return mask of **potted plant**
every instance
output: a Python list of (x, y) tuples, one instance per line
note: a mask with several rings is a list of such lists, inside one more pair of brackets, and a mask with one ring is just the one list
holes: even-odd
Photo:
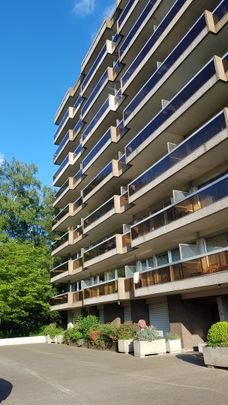
[(155, 328), (148, 327), (148, 328), (143, 329), (135, 333), (135, 335), (133, 343), (134, 351), (134, 355), (141, 358), (151, 354), (159, 354), (166, 353), (166, 342), (164, 338), (160, 338)]
[(73, 326), (72, 328), (68, 328), (64, 333), (64, 342), (65, 342), (69, 345), (75, 345), (79, 347), (83, 345), (84, 341), (82, 333), (76, 328), (78, 327)]
[(181, 352), (182, 349), (181, 342), (180, 336), (173, 332), (170, 332), (166, 337), (166, 351), (170, 353), (176, 353)]
[(134, 326), (132, 322), (130, 321), (128, 321), (120, 325), (118, 332), (118, 352), (128, 354), (129, 352), (133, 352), (133, 344), (134, 330)]
[(215, 366), (228, 368), (228, 322), (217, 322), (211, 326), (208, 332), (207, 339), (207, 345), (203, 349), (203, 354), (205, 365), (208, 367), (213, 367)]
[(49, 343), (62, 343), (63, 341), (63, 332), (64, 332), (62, 328), (57, 326), (56, 323), (52, 323), (45, 327), (43, 332), (46, 337), (46, 342)]

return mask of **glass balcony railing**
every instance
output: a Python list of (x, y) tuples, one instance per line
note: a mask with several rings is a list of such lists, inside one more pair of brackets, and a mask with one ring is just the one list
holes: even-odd
[(106, 132), (100, 139), (87, 155), (83, 160), (82, 163), (82, 168), (84, 169), (92, 160), (100, 151), (111, 139), (111, 131), (109, 128)]
[(124, 65), (118, 60), (114, 63), (113, 68), (113, 72), (115, 76), (117, 76), (121, 70)]
[(96, 114), (90, 122), (90, 123), (86, 128), (82, 135), (83, 142), (87, 137), (88, 137), (90, 133), (96, 125), (106, 111), (109, 107), (109, 98), (107, 98), (107, 99), (103, 104)]
[(77, 270), (83, 267), (83, 262), (82, 257), (77, 257), (77, 258), (73, 260), (73, 270)]
[(146, 219), (132, 226), (131, 229), (132, 241), (158, 229), (173, 222), (174, 221), (184, 217), (208, 206), (220, 200), (228, 195), (228, 175), (225, 175), (220, 179), (193, 193), (186, 198), (152, 215)]
[(55, 199), (59, 198), (62, 194), (69, 186), (69, 179), (67, 179), (58, 191), (57, 191), (55, 195)]
[(54, 141), (56, 140), (59, 134), (62, 130), (63, 126), (64, 128), (65, 123), (69, 117), (69, 108), (64, 115), (54, 135)]
[(186, 1), (184, 0), (177, 0), (170, 10), (155, 30), (149, 39), (136, 57), (128, 69), (123, 76), (121, 80), (121, 83), (122, 87), (124, 86), (143, 60), (148, 54), (156, 42), (160, 37), (168, 26), (175, 16), (179, 11)]
[(153, 8), (156, 2), (156, 0), (149, 0), (147, 4), (137, 20), (133, 26), (131, 30), (121, 45), (119, 49), (119, 56), (122, 57), (122, 56), (132, 41), (138, 34), (138, 32), (145, 20), (148, 15)]
[(58, 247), (62, 245), (68, 241), (68, 232), (66, 232), (66, 233), (59, 238), (59, 239), (52, 243), (52, 251), (53, 251), (58, 248)]
[(60, 165), (58, 169), (54, 175), (53, 178), (53, 180), (57, 180), (56, 179), (64, 168), (69, 164), (69, 154), (63, 161)]
[(79, 238), (83, 233), (83, 229), (81, 225), (79, 225), (74, 229), (73, 234), (73, 238), (74, 240)]
[(67, 271), (68, 271), (68, 261), (65, 261), (54, 268), (52, 269), (50, 273), (51, 273), (51, 277), (54, 277), (59, 275)]
[(75, 134), (78, 134), (82, 127), (83, 127), (84, 123), (81, 119), (79, 119), (74, 128), (73, 131)]
[(82, 146), (81, 142), (77, 147), (74, 152), (74, 159), (78, 158), (85, 150), (86, 149)]
[(74, 174), (73, 181), (74, 185), (80, 181), (81, 181), (83, 177), (82, 169), (81, 167), (75, 175)]
[(54, 160), (56, 159), (60, 152), (65, 146), (66, 144), (69, 140), (69, 132), (67, 132), (61, 142), (56, 150), (55, 154), (54, 155)]
[(222, 20), (228, 12), (228, 4), (227, 0), (222, 0), (224, 1), (221, 1), (214, 11), (213, 14), (215, 24), (216, 24)]
[(51, 302), (52, 307), (54, 305), (58, 305), (67, 304), (68, 302), (68, 293), (66, 292), (67, 293), (60, 294), (54, 297), (52, 297)]
[(212, 138), (221, 131), (226, 128), (226, 122), (223, 110), (216, 117), (211, 120), (185, 140), (169, 153), (153, 165), (141, 175), (129, 184), (129, 195), (132, 196), (133, 195), (145, 186), (154, 180), (190, 154), (199, 147), (204, 144)]
[(79, 96), (76, 101), (74, 105), (73, 104), (74, 112), (75, 113), (77, 111), (82, 104), (84, 100), (84, 97), (80, 96)]
[[(167, 73), (177, 60), (186, 50), (202, 31), (206, 26), (205, 16), (203, 14), (193, 26), (182, 39), (178, 44), (171, 52), (142, 88), (128, 105), (125, 109), (123, 113), (124, 120), (126, 120), (133, 112), (143, 100), (156, 85), (165, 74)], [(136, 64), (136, 68), (139, 66)], [(124, 77), (122, 83), (123, 85)]]
[(96, 297), (108, 295), (118, 293), (118, 281), (116, 280), (108, 282), (107, 282), (84, 289), (84, 299), (94, 298)]
[(81, 302), (83, 299), (83, 292), (81, 291), (76, 291), (78, 292), (73, 292), (72, 298), (73, 302), (74, 303)]
[(79, 197), (74, 203), (73, 210), (74, 208), (74, 211), (78, 209), (82, 206), (83, 202), (82, 197)]
[(85, 197), (99, 185), (106, 177), (112, 173), (112, 161), (105, 166), (91, 182), (82, 190), (83, 196), (84, 197)]
[(108, 81), (108, 70), (106, 70), (102, 75), (100, 79), (94, 88), (92, 92), (87, 100), (83, 106), (81, 110), (81, 116), (84, 117), (88, 110), (90, 106), (94, 100), (97, 96), (101, 88), (103, 87), (104, 83)]
[(93, 64), (90, 69), (82, 83), (81, 87), (81, 91), (83, 92), (89, 82), (91, 78), (101, 61), (104, 57), (107, 51), (107, 49), (106, 42), (105, 44), (99, 53)]
[(120, 30), (129, 12), (136, 1), (137, 0), (129, 0), (126, 5), (124, 9), (120, 15), (120, 16), (117, 22), (118, 28), (118, 30)]
[(213, 59), (208, 62), (206, 66), (205, 66), (194, 76), (192, 80), (187, 83), (173, 98), (136, 136), (126, 147), (126, 156), (129, 156), (147, 139), (166, 121), (180, 108), (181, 108), (186, 101), (190, 98), (216, 73), (215, 68), (214, 61)]
[(104, 254), (114, 249), (116, 249), (116, 236), (110, 238), (105, 240), (104, 242), (99, 243), (99, 244), (94, 246), (88, 250), (84, 252), (84, 261), (87, 261)]
[(69, 205), (66, 206), (62, 209), (60, 211), (53, 219), (53, 225), (54, 225), (58, 222), (66, 215), (69, 213)]
[(117, 124), (117, 128), (118, 134), (121, 138), (122, 137), (125, 135), (128, 130), (128, 128), (124, 126), (123, 120), (122, 120)]
[(96, 221), (109, 212), (115, 208), (115, 206), (114, 197), (113, 197), (110, 199), (105, 203), (89, 215), (84, 219), (84, 228), (88, 227), (89, 226), (94, 222)]
[(135, 284), (135, 288), (136, 290), (140, 288), (147, 287), (159, 284), (187, 279), (200, 276), (204, 276), (219, 272), (228, 270), (228, 251), (222, 251), (224, 252), (215, 253), (205, 256), (194, 258), (190, 260), (163, 267), (149, 271), (141, 273), (139, 283)]

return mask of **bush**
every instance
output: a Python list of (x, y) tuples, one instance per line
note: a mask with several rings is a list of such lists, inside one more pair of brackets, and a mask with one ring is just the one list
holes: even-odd
[(101, 349), (107, 349), (112, 347), (113, 343), (113, 342), (117, 341), (118, 335), (118, 328), (116, 325), (108, 324), (97, 324), (99, 325), (95, 325), (90, 329), (88, 337), (88, 341), (91, 345)]
[(75, 328), (79, 331), (81, 332), (82, 336), (85, 340), (88, 340), (89, 332), (92, 327), (99, 325), (99, 321), (96, 316), (90, 315), (89, 315), (85, 317), (80, 316), (75, 318)]
[(52, 338), (56, 337), (54, 336), (62, 335), (64, 332), (64, 330), (60, 327), (57, 326), (56, 323), (52, 323), (47, 326), (45, 328), (44, 326), (43, 333), (45, 336), (50, 336)]
[(169, 332), (166, 336), (166, 340), (173, 340), (180, 339), (180, 336), (174, 332)]
[(156, 329), (148, 327), (148, 328), (143, 329), (135, 333), (135, 340), (142, 341), (152, 341), (160, 338)]
[(81, 332), (75, 327), (67, 329), (64, 333), (64, 340), (67, 341), (76, 342), (81, 339), (83, 338), (83, 336)]
[(219, 346), (217, 347), (228, 346), (228, 322), (218, 322), (214, 324), (213, 324), (209, 330), (208, 332), (207, 339), (208, 346), (214, 347)]
[(119, 326), (118, 331), (118, 339), (121, 340), (128, 340), (133, 339), (135, 330), (134, 324), (130, 321), (127, 321)]

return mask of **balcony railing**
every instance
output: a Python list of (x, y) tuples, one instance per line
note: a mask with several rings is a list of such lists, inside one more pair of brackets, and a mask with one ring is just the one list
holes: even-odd
[(83, 203), (82, 197), (79, 197), (74, 203), (73, 210), (74, 208), (74, 211), (81, 207)]
[(177, 220), (195, 212), (206, 207), (207, 207), (223, 198), (228, 196), (228, 175), (225, 175), (220, 179), (214, 182), (191, 194), (184, 199), (154, 214), (142, 221), (136, 224), (131, 227), (131, 231), (132, 241), (154, 231)]
[(69, 213), (69, 205), (66, 206), (62, 209), (60, 211), (53, 219), (53, 225), (54, 225), (58, 222), (66, 215)]
[(100, 108), (96, 114), (90, 122), (90, 123), (86, 128), (82, 135), (83, 142), (87, 137), (88, 137), (90, 133), (96, 125), (106, 111), (109, 107), (109, 98), (106, 99), (106, 100)]
[(74, 271), (79, 269), (83, 267), (83, 262), (82, 257), (77, 257), (77, 258), (73, 260), (73, 269)]
[(113, 281), (112, 281), (101, 284), (84, 289), (84, 299), (94, 298), (96, 297), (108, 295), (118, 293), (118, 282), (119, 281), (115, 280)]
[[(133, 112), (143, 100), (156, 85), (164, 75), (168, 72), (178, 59), (180, 57), (203, 30), (206, 26), (206, 22), (204, 14), (203, 14), (177, 45), (171, 52), (142, 88), (128, 105), (125, 109), (123, 113), (124, 120), (126, 120)], [(134, 62), (131, 67), (122, 79), (122, 86), (126, 83), (133, 73), (138, 66), (138, 61), (134, 66)], [(156, 30), (156, 33), (159, 28)]]
[(215, 68), (214, 60), (212, 59), (199, 72), (195, 75), (191, 81), (186, 84), (160, 112), (152, 119), (126, 147), (126, 157), (130, 156), (144, 141), (149, 138), (152, 133), (153, 133), (179, 109), (191, 97), (216, 73)]
[(58, 191), (57, 191), (55, 195), (55, 199), (59, 198), (62, 194), (69, 186), (69, 179), (67, 179)]
[(115, 76), (117, 76), (121, 70), (124, 65), (118, 60), (114, 63), (113, 68), (113, 72)]
[(124, 86), (143, 60), (148, 54), (149, 52), (163, 33), (170, 23), (174, 18), (186, 1), (184, 0), (177, 0), (170, 10), (155, 30), (147, 42), (139, 53), (123, 76), (121, 80), (122, 87)]
[(61, 142), (56, 150), (55, 154), (54, 155), (54, 160), (56, 159), (60, 152), (65, 146), (66, 144), (69, 140), (69, 132), (67, 132)]
[(81, 88), (82, 93), (83, 91), (86, 87), (95, 71), (97, 67), (101, 61), (104, 57), (107, 51), (107, 47), (106, 42), (105, 44), (99, 53), (93, 64), (90, 69), (82, 83)]
[(69, 234), (67, 231), (66, 233), (59, 238), (59, 239), (52, 243), (52, 251), (56, 250), (58, 247), (62, 245), (68, 241)]
[(105, 240), (105, 241), (98, 244), (89, 249), (84, 252), (84, 261), (87, 261), (104, 254), (112, 250), (116, 249), (116, 236), (114, 236), (110, 238)]
[(57, 266), (51, 270), (51, 277), (54, 277), (59, 275), (67, 271), (68, 271), (68, 261), (66, 261), (62, 263)]
[(126, 5), (124, 9), (120, 15), (120, 16), (117, 22), (118, 28), (118, 30), (120, 30), (129, 12), (136, 1), (137, 0), (129, 0)]
[(74, 112), (75, 114), (77, 110), (78, 110), (82, 104), (84, 100), (85, 99), (81, 96), (79, 96), (76, 101), (74, 105), (73, 104)]
[(111, 199), (110, 199), (97, 209), (89, 215), (84, 219), (84, 228), (85, 228), (91, 225), (91, 224), (99, 219), (110, 211), (114, 209), (115, 205), (115, 201), (113, 196)]
[(83, 229), (81, 225), (78, 225), (73, 231), (73, 240), (75, 240), (79, 238), (83, 233)]
[(81, 116), (84, 117), (88, 110), (90, 106), (96, 97), (100, 90), (103, 86), (105, 82), (107, 82), (109, 77), (108, 74), (108, 70), (106, 70), (102, 75), (100, 79), (94, 88), (92, 92), (87, 100), (83, 106), (81, 110)]
[(214, 11), (213, 13), (214, 19), (215, 24), (219, 23), (227, 14), (228, 12), (228, 4), (227, 0), (222, 0), (224, 1), (221, 1)]
[(84, 121), (80, 119), (79, 119), (74, 128), (73, 127), (73, 132), (76, 134), (78, 134), (81, 129), (84, 125)]
[(67, 292), (62, 294), (57, 295), (54, 297), (52, 297), (51, 301), (51, 305), (58, 305), (67, 304), (68, 302), (68, 294)]
[(142, 25), (150, 12), (153, 8), (156, 2), (156, 0), (149, 0), (143, 11), (133, 26), (131, 30), (121, 45), (119, 49), (119, 56), (122, 57), (122, 56), (132, 41), (134, 37), (136, 37), (139, 30)]
[(64, 168), (69, 164), (69, 155), (67, 155), (67, 156), (60, 165), (58, 169), (54, 175), (53, 178), (53, 180), (57, 180), (56, 179)]
[(80, 168), (73, 178), (73, 183), (75, 184), (82, 180), (83, 177), (82, 168)]
[(77, 147), (74, 152), (74, 159), (78, 158), (85, 150), (86, 149), (82, 146), (81, 142)]
[(100, 139), (87, 155), (83, 160), (82, 163), (82, 168), (84, 169), (92, 160), (100, 151), (111, 139), (111, 131), (109, 128), (106, 132)]
[(73, 304), (74, 303), (81, 302), (83, 299), (83, 292), (81, 291), (76, 291), (78, 292), (73, 292), (72, 297)]
[(59, 134), (62, 130), (63, 126), (64, 128), (65, 123), (69, 117), (69, 108), (64, 115), (59, 125), (57, 130), (56, 131), (54, 135), (54, 141), (56, 140)]
[(161, 267), (161, 268), (141, 273), (139, 283), (135, 284), (135, 289), (152, 286), (154, 285), (187, 279), (200, 276), (204, 276), (219, 272), (228, 270), (228, 251), (224, 251), (219, 253), (213, 253), (207, 256), (203, 256), (195, 258), (168, 266)]
[(141, 175), (137, 177), (134, 181), (129, 184), (129, 195), (131, 196), (138, 192), (142, 188), (151, 182), (189, 155), (195, 150), (202, 145), (208, 141), (221, 131), (226, 128), (226, 122), (224, 112), (220, 112), (216, 117), (211, 120), (180, 144), (174, 149), (153, 165)]
[(112, 173), (113, 166), (112, 165), (112, 161), (105, 166), (91, 182), (82, 190), (83, 197), (85, 197), (101, 183), (106, 177)]

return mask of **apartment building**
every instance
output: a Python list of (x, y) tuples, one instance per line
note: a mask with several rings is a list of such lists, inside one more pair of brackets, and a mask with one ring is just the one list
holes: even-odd
[(81, 73), (75, 85), (68, 90), (55, 116), (56, 132), (53, 139), (57, 147), (54, 159), (57, 169), (54, 175), (54, 185), (57, 189), (54, 205), (56, 212), (53, 223), (53, 229), (59, 237), (52, 243), (52, 252), (56, 265), (51, 271), (51, 280), (57, 291), (52, 300), (52, 309), (62, 311), (69, 323), (78, 314), (96, 314), (102, 322), (144, 319), (166, 334), (170, 330), (181, 335), (184, 348), (191, 348), (203, 340), (210, 325), (219, 320), (228, 320), (228, 52), (228, 0), (118, 0), (114, 14), (103, 23), (92, 45), (81, 64)]

